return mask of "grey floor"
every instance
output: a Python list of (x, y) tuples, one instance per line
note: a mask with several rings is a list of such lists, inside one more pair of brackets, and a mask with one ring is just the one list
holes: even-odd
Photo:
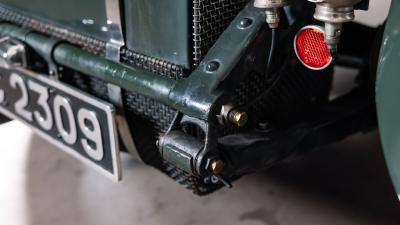
[(35, 135), (26, 127), (18, 122), (10, 122), (0, 127), (0, 135), (2, 142), (0, 149), (0, 216), (1, 224), (10, 225), (75, 225), (137, 224), (156, 225), (163, 224), (184, 225), (207, 224), (312, 225), (370, 225), (400, 224), (400, 207), (386, 171), (377, 132), (356, 135), (342, 142), (331, 145), (310, 154), (307, 158), (282, 165), (266, 173), (247, 176), (235, 183), (233, 190), (224, 189), (205, 197), (196, 197), (157, 171), (132, 160), (128, 157), (123, 157), (124, 179), (122, 183), (116, 184), (57, 149)]
[[(373, 225), (400, 224), (400, 205), (391, 184), (385, 166), (377, 130), (366, 134), (358, 134), (338, 143), (324, 147), (304, 159), (281, 165), (265, 173), (247, 176), (235, 183), (232, 190), (223, 189), (207, 197), (196, 197), (157, 171), (132, 160), (124, 154), (123, 159), (124, 182), (116, 184), (62, 152), (35, 135), (26, 127), (18, 122), (14, 121), (0, 126), (0, 225), (89, 225), (124, 224), (167, 225), (227, 224), (272, 225)], [(374, 0), (372, 9), (374, 17), (364, 13), (358, 14), (362, 21), (371, 24), (378, 24), (384, 19), (388, 1)], [(336, 85), (343, 89), (343, 79), (335, 80)], [(339, 69), (338, 74), (346, 74)]]

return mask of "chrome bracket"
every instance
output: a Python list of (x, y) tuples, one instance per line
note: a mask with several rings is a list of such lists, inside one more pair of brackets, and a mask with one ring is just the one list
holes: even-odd
[(12, 66), (22, 67), (26, 67), (27, 65), (26, 49), (25, 45), (21, 42), (15, 39), (6, 36), (1, 38), (0, 39), (0, 67), (4, 68), (8, 68)]
[(107, 27), (109, 36), (109, 40), (106, 46), (106, 58), (110, 59), (114, 61), (120, 61), (120, 50), (123, 45), (125, 45), (122, 26), (122, 20), (120, 11), (121, 9), (119, 0), (105, 0), (107, 20)]
[[(122, 30), (122, 20), (120, 11), (121, 9), (119, 0), (105, 0), (106, 7), (107, 21), (107, 25), (109, 37), (109, 40), (106, 45), (106, 53), (105, 55), (107, 59), (117, 62), (120, 62), (120, 51), (121, 47), (125, 45), (124, 37)], [(126, 117), (123, 102), (122, 94), (122, 90), (119, 86), (112, 84), (107, 85), (109, 100), (117, 107), (116, 120), (117, 126), (120, 137), (124, 145), (132, 156), (136, 159), (141, 161), (141, 159), (136, 148)]]
[[(24, 43), (20, 41), (15, 38), (8, 36), (4, 36), (0, 38), (0, 67), (8, 68), (10, 66), (16, 67), (27, 68), (28, 64), (28, 60), (26, 47)], [(46, 62), (48, 63), (48, 69), (49, 67), (48, 73), (50, 79), (59, 80), (58, 68), (55, 62), (49, 57), (44, 57)], [(54, 41), (52, 46), (55, 46), (56, 41)]]

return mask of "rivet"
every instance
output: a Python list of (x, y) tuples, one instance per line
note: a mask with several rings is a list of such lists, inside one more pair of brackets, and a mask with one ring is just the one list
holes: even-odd
[(215, 61), (213, 61), (209, 62), (206, 66), (206, 70), (209, 72), (216, 72), (214, 71), (218, 70), (219, 66), (220, 66), (219, 62)]
[(240, 20), (238, 27), (242, 29), (249, 27), (251, 24), (252, 26), (253, 20), (249, 18), (242, 18), (244, 19)]

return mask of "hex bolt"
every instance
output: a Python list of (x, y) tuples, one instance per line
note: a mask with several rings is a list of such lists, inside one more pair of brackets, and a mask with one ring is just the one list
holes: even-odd
[(233, 111), (229, 112), (229, 116), (228, 117), (230, 122), (238, 126), (238, 127), (242, 127), (246, 124), (248, 120), (248, 116), (246, 112), (244, 112), (236, 110), (231, 110)]
[(216, 159), (212, 161), (210, 165), (210, 169), (213, 174), (217, 174), (221, 173), (225, 166), (225, 164), (222, 160), (218, 159)]

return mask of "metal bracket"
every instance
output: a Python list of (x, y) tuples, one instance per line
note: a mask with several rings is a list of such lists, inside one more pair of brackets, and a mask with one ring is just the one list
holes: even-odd
[(4, 68), (8, 68), (11, 66), (27, 67), (27, 64), (26, 49), (23, 43), (15, 39), (13, 39), (7, 36), (0, 38), (0, 67)]
[[(107, 19), (107, 23), (109, 36), (109, 40), (106, 44), (106, 58), (116, 62), (120, 62), (120, 51), (121, 47), (125, 45), (125, 43), (122, 31), (122, 20), (120, 12), (120, 5), (119, 0), (105, 0)], [(134, 158), (141, 161), (141, 159), (137, 151), (128, 123), (126, 119), (122, 97), (122, 90), (119, 86), (109, 83), (107, 87), (109, 100), (116, 106), (117, 110), (116, 123), (117, 121), (118, 132), (121, 138), (124, 145)]]
[(125, 45), (125, 42), (123, 34), (122, 24), (122, 20), (120, 10), (121, 10), (119, 0), (105, 0), (106, 11), (107, 19), (107, 25), (109, 37), (108, 36), (109, 40), (106, 45), (106, 58), (114, 61), (119, 62), (120, 60), (120, 51), (121, 47)]

